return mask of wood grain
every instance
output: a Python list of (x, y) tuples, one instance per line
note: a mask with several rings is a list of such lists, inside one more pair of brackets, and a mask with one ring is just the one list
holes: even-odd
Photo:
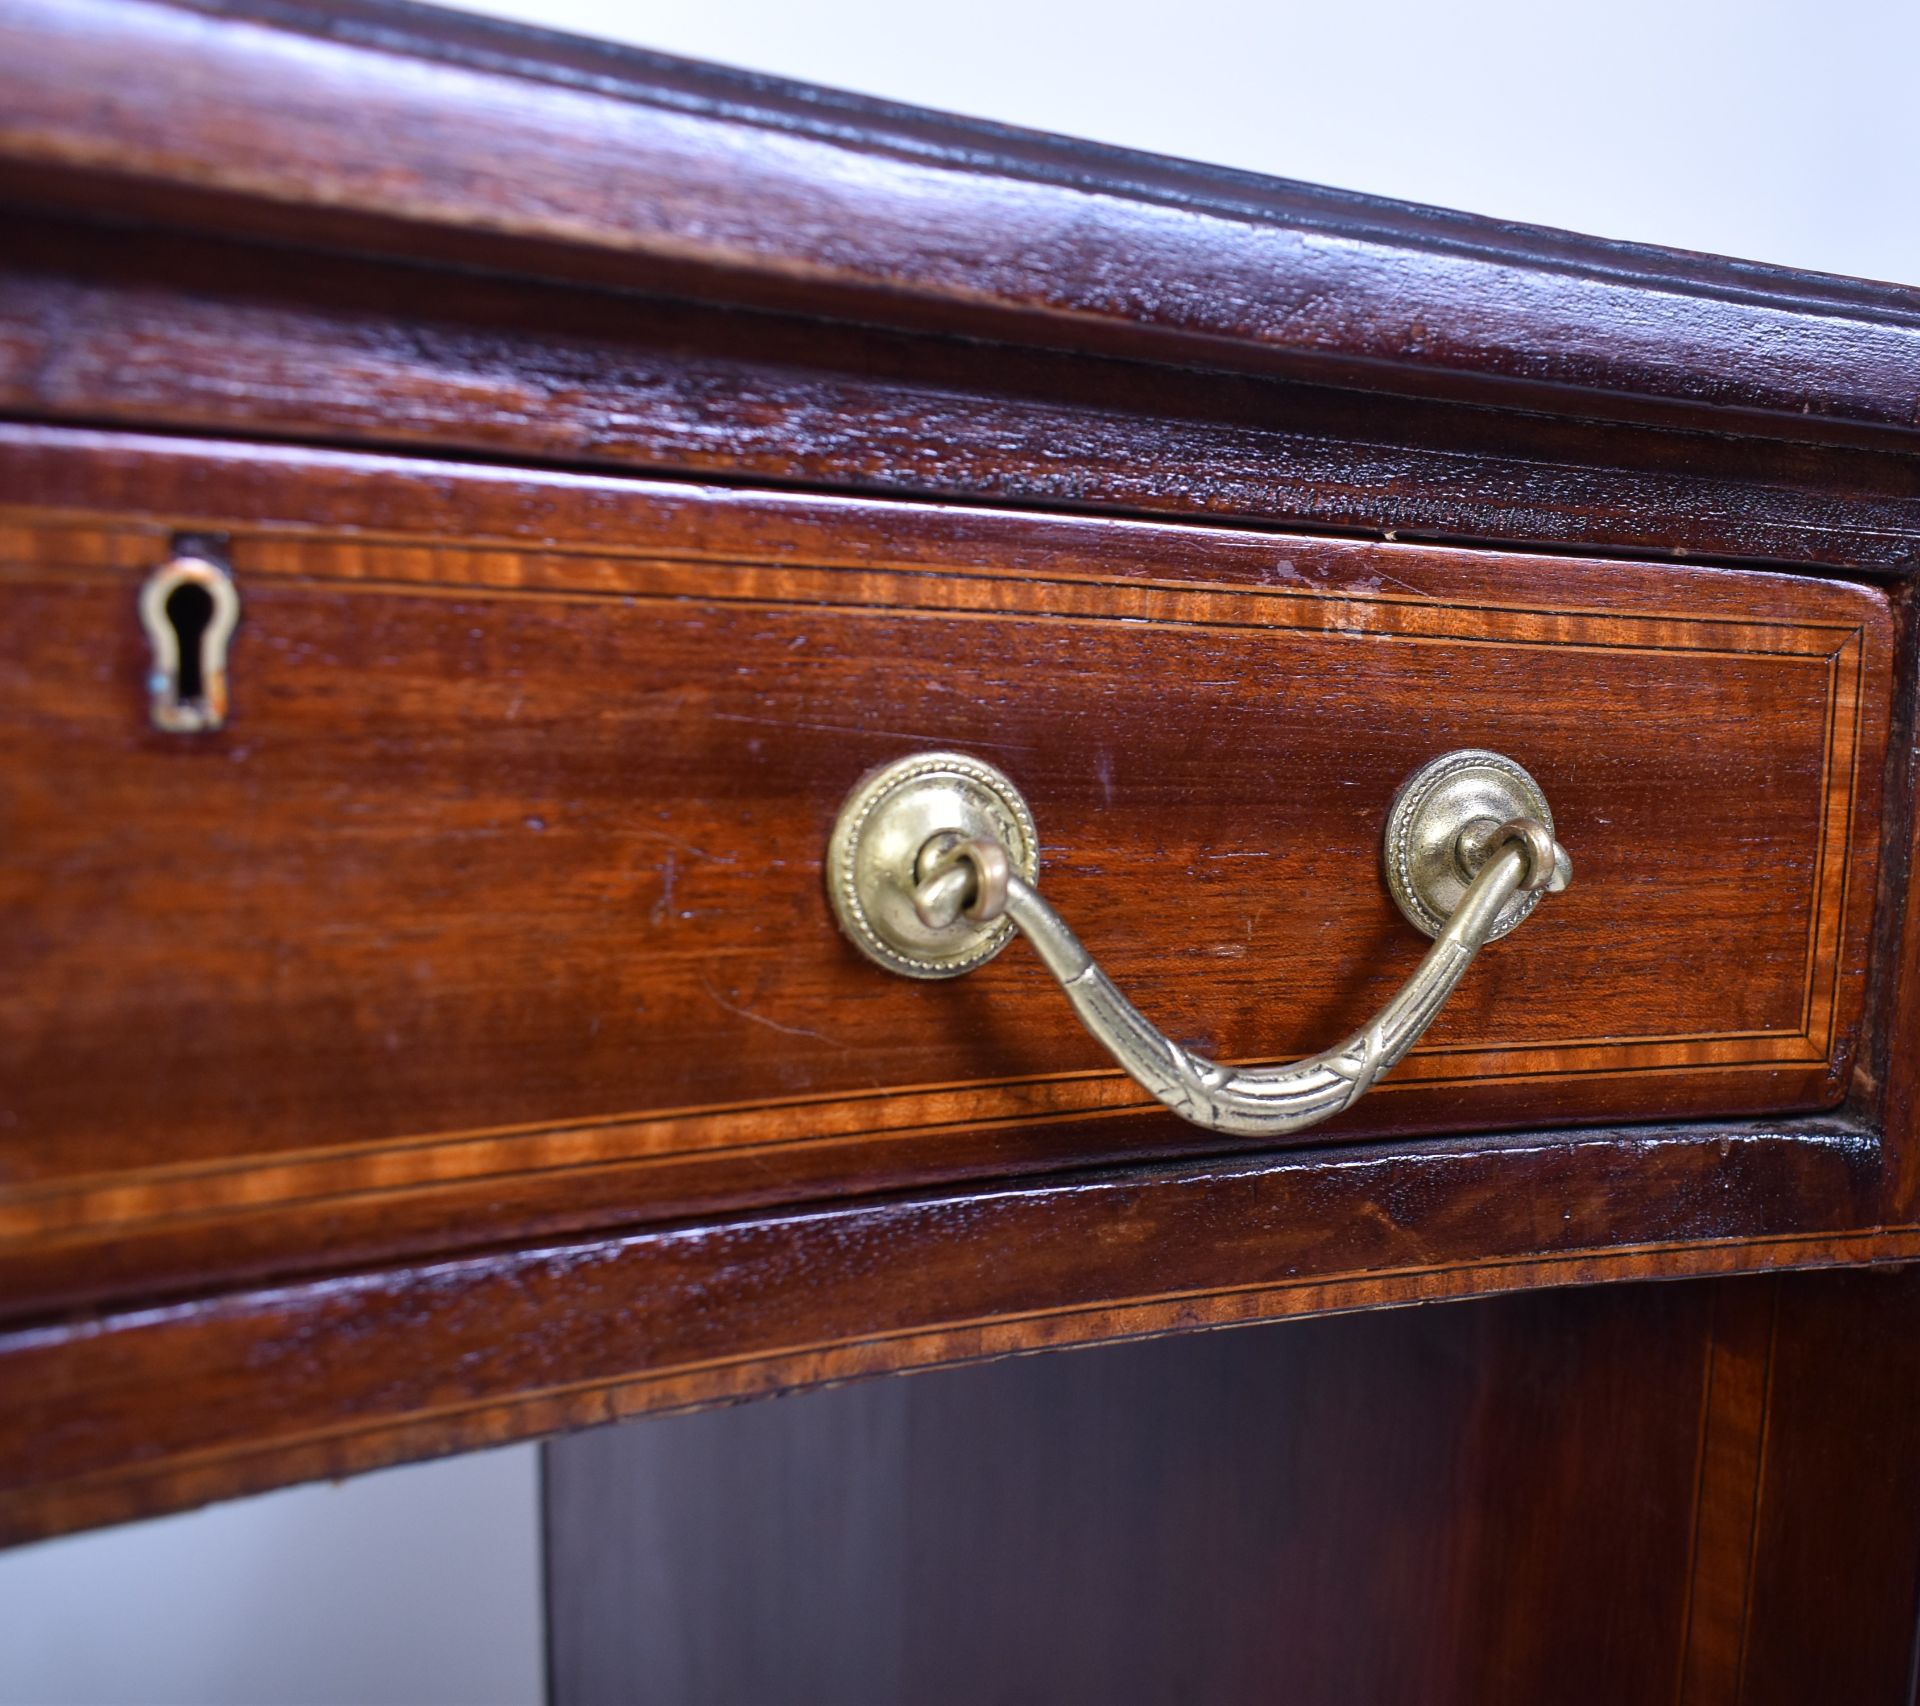
[(0, 1537), (14, 1540), (148, 1514), (253, 1490), (640, 1414), (726, 1402), (834, 1380), (1168, 1331), (1558, 1285), (1915, 1258), (1920, 1228), (1868, 1230), (1882, 1167), (1873, 1136), (1822, 1123), (1443, 1140), (1102, 1173), (541, 1243), (65, 1318), (0, 1334)]
[(1568, 399), (1565, 413), (1459, 405), (1244, 375), (1010, 347), (814, 320), (200, 238), (15, 216), (0, 277), (0, 406), (24, 416), (455, 453), (1004, 503), (1226, 517), (1418, 539), (1498, 541), (1909, 573), (1920, 559), (1920, 474), (1910, 453), (1747, 436), (1725, 418), (1687, 429), (1595, 422), (1587, 396)]
[(1798, 1283), (1781, 1291), (1770, 1378), (1763, 1469), (1754, 1496), (1752, 1544), (1754, 1560), (1739, 1671), (1742, 1706), (1784, 1706), (1811, 1699), (1873, 1702), (1910, 1700), (1916, 1664), (1915, 1608), (1920, 1602), (1920, 1466), (1912, 1449), (1912, 1421), (1920, 1394), (1920, 1337), (1915, 1331), (1920, 1272), (1909, 1269), (1819, 1276), (1803, 1299)]
[[(8, 1093), (0, 1219), (13, 1310), (504, 1236), (1220, 1147), (1161, 1111), (1102, 1055), (1019, 950), (961, 984), (917, 987), (875, 971), (837, 939), (819, 889), (826, 826), (863, 770), (916, 747), (974, 750), (1012, 769), (1041, 817), (1048, 891), (1147, 1012), (1207, 1053), (1245, 1060), (1303, 1055), (1363, 1023), (1424, 953), (1376, 874), (1386, 802), (1411, 767), (1452, 747), (1498, 746), (1543, 778), (1581, 877), (1465, 985), (1414, 1057), (1320, 1140), (1514, 1125), (1821, 1109), (1844, 1094), (1859, 1020), (1888, 689), (1885, 599), (1831, 583), (1121, 523), (814, 500), (306, 454), (119, 442), (31, 429), (0, 435), (0, 476), (39, 502), (0, 517), (0, 566), (23, 637), (0, 692), (37, 758), (6, 784), (23, 876), (4, 901), (22, 973), (0, 1005)], [(226, 731), (186, 742), (146, 728), (134, 591), (176, 531), (220, 535), (245, 603)]]
[(1739, 411), (1795, 436), (1811, 418), (1910, 433), (1920, 392), (1920, 300), (1914, 292), (1533, 231), (916, 113), (470, 21), (437, 26), (418, 9), (359, 5), (312, 17), (284, 6), (111, 0), (9, 0), (0, 41), (0, 155), (11, 195), (190, 226), (251, 232), (721, 300), (1027, 342), (1481, 396), (1579, 388), (1596, 408)]
[[(1751, 1283), (1710, 1287), (1698, 1416), (1699, 1452), (1692, 1507), (1690, 1560), (1686, 1589), (1670, 1601), (1680, 1609), (1683, 1643), (1678, 1700), (1698, 1705), (1738, 1699), (1756, 1568), (1756, 1512), (1766, 1459), (1776, 1346), (1783, 1294), (1779, 1284)], [(1665, 1412), (1672, 1426), (1683, 1426), (1690, 1419), (1685, 1402), (1671, 1402)], [(1649, 1411), (1659, 1407), (1649, 1392), (1641, 1400)], [(1810, 1288), (1800, 1287), (1793, 1299), (1807, 1299)]]
[(1066, 1706), (1293, 1703), (1297, 1706), (1613, 1706), (1670, 1699), (1687, 1573), (1705, 1325), (1715, 1287), (1697, 1285), (1561, 1293), (1224, 1333), (884, 1382), (719, 1413), (599, 1430), (550, 1446), (546, 1458), (548, 1594), (554, 1706), (723, 1706), (1043, 1699)]
[(608, 1702), (960, 1702), (1028, 1697), (1123, 1706), (1191, 1700), (1366, 1706), (1653, 1702), (1698, 1706), (1824, 1701), (1893, 1706), (1909, 1697), (1920, 1482), (1907, 1466), (1920, 1275), (1805, 1275), (1559, 1293), (1196, 1337), (851, 1388), (768, 1405), (600, 1430), (546, 1448), (548, 1600), (555, 1706)]
[(1911, 886), (1920, 866), (1920, 815), (1914, 810), (1920, 789), (1920, 626), (1920, 606), (1910, 585), (1901, 587), (1894, 603), (1898, 625), (1895, 734), (1889, 745), (1889, 795), (1897, 814), (1884, 828), (1883, 893), (1876, 907), (1877, 927), (1874, 1013), (1866, 1033), (1873, 1046), (1862, 1055), (1860, 1078), (1849, 1100), (1876, 1120), (1886, 1134), (1890, 1161), (1881, 1216), (1898, 1224), (1920, 1218), (1920, 1050), (1914, 1043), (1920, 1036), (1920, 909), (1912, 904)]
[[(1913, 292), (1567, 237), (1032, 136), (375, 0), (7, 0), (0, 7), (0, 457), (5, 983), (0, 1012), (0, 1534), (22, 1538), (601, 1419), (1053, 1345), (1540, 1286), (1910, 1258), (1920, 1254), (1912, 596), (1848, 583), (1920, 563), (1920, 301)], [(1215, 1053), (1262, 1058), (1314, 1048), (1363, 1013), (1415, 954), (1372, 879), (1380, 809), (1414, 761), (1468, 740), (1513, 750), (1545, 778), (1580, 866), (1577, 886), (1485, 962), (1425, 1054), (1317, 1149), (1217, 1157), (1110, 1074), (1018, 951), (958, 989), (914, 990), (858, 963), (827, 930), (814, 867), (835, 803), (865, 763), (935, 739), (1001, 758), (1039, 808), (1049, 891), (1156, 1018)], [(1855, 1500), (1858, 1465), (1762, 1441), (1752, 1319), (1714, 1308), (1698, 1501), (1680, 1679), (1811, 1675), (1731, 1604), (1789, 1606), (1834, 1548), (1740, 1538), (1741, 1481)], [(133, 587), (182, 532), (233, 558), (244, 600), (229, 730), (185, 745), (145, 730)], [(1858, 1555), (1875, 1580), (1831, 1616), (1881, 1672), (1903, 1583), (1894, 1500)], [(1811, 1328), (1768, 1354), (1844, 1385)]]

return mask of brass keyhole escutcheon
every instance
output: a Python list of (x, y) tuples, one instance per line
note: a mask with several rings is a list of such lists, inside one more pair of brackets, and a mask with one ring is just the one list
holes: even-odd
[(140, 593), (139, 613), (151, 650), (148, 690), (150, 720), (156, 728), (172, 733), (201, 733), (223, 727), (228, 711), (228, 646), (239, 617), (239, 596), (226, 569), (206, 555), (183, 551), (153, 572)]

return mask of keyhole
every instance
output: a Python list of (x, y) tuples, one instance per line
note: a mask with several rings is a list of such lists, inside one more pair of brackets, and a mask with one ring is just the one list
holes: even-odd
[(154, 572), (141, 591), (139, 611), (153, 654), (148, 680), (149, 712), (154, 726), (170, 733), (196, 733), (222, 728), (228, 708), (227, 648), (239, 616), (239, 597), (225, 567), (209, 557), (184, 551)]
[(200, 702), (205, 695), (202, 648), (203, 639), (214, 614), (213, 599), (203, 585), (189, 582), (177, 587), (166, 600), (165, 614), (174, 631), (177, 645), (177, 698), (183, 702)]

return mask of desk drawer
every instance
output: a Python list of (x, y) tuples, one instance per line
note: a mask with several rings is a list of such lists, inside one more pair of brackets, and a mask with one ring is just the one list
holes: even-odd
[[(0, 440), (0, 560), (11, 617), (0, 696), (9, 736), (4, 923), (12, 974), (0, 996), (0, 1295), (26, 1304), (734, 1207), (1240, 1147), (1168, 1115), (1103, 1055), (1021, 943), (961, 981), (919, 984), (885, 975), (839, 936), (821, 865), (836, 808), (865, 771), (923, 747), (972, 752), (1011, 775), (1037, 815), (1044, 890), (1139, 1006), (1177, 1040), (1227, 1061), (1279, 1060), (1318, 1050), (1368, 1019), (1428, 946), (1395, 910), (1379, 871), (1383, 817), (1408, 771), (1455, 747), (1498, 748), (1541, 780), (1578, 880), (1479, 960), (1416, 1051), (1353, 1109), (1298, 1141), (1827, 1108), (1844, 1094), (1861, 1017), (1890, 689), (1889, 612), (1875, 589), (1779, 575), (571, 477), (372, 457), (10, 428)], [(226, 559), (240, 597), (226, 726), (182, 735), (149, 726), (139, 588), (185, 534)]]

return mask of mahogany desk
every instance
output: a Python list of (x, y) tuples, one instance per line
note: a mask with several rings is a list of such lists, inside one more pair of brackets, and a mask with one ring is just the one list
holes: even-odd
[[(17, 1541), (388, 1463), (868, 1376), (1298, 1316), (1300, 1325), (1014, 1363), (570, 1440), (549, 1456), (556, 1698), (1100, 1699), (1890, 1701), (1910, 1698), (1920, 1573), (1915, 1077), (1920, 938), (1911, 909), (1915, 565), (1920, 559), (1920, 292), (1514, 227), (1004, 129), (379, 0), (5, 0), (0, 6), (0, 574), (4, 581), (0, 1055), (0, 1532)], [(829, 833), (865, 775), (933, 751), (991, 767), (1029, 807), (912, 871), (1004, 936), (1037, 892), (1167, 1039), (1160, 1101), (1092, 1036), (1025, 941), (956, 978), (897, 977), (836, 925)], [(1373, 1021), (1429, 949), (1381, 871), (1397, 791), (1426, 764), (1491, 749), (1537, 781), (1551, 830), (1445, 842), (1462, 884), (1546, 884), (1556, 836), (1574, 879), (1470, 964), (1402, 1060)], [(1324, 1122), (1221, 1129), (1228, 1095), (1350, 1035), (1317, 1070)], [(1003, 841), (1038, 886), (994, 890)], [(648, 1578), (634, 1524), (677, 1566)]]

